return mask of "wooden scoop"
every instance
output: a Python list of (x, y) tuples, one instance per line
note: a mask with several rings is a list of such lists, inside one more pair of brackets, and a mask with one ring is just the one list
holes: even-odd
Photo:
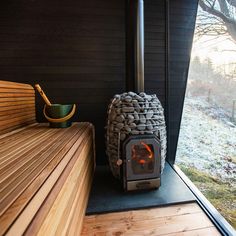
[(51, 103), (44, 92), (41, 88), (39, 84), (35, 84), (35, 87), (40, 94), (43, 99), (45, 102), (47, 106), (51, 106), (52, 104)]

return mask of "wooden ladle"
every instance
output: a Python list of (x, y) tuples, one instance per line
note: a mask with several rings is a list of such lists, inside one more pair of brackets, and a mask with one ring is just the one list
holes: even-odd
[(45, 102), (47, 106), (52, 106), (51, 102), (49, 100), (44, 92), (41, 88), (39, 84), (35, 84), (35, 87)]

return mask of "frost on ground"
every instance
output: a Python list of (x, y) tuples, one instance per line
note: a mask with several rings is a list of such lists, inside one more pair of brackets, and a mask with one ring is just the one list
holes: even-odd
[(216, 178), (229, 183), (235, 186), (236, 172), (236, 125), (231, 122), (229, 118), (222, 109), (209, 103), (203, 98), (190, 98), (186, 97), (185, 102), (182, 120), (177, 153), (176, 162), (184, 165), (188, 167), (192, 167), (205, 172)]

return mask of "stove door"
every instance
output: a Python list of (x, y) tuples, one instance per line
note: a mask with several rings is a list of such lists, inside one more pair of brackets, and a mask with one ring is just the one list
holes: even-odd
[(126, 178), (129, 182), (129, 180), (134, 180), (147, 179), (158, 178), (160, 175), (161, 153), (161, 148), (160, 141), (154, 135), (142, 136), (131, 136), (124, 146), (125, 153), (126, 159)]

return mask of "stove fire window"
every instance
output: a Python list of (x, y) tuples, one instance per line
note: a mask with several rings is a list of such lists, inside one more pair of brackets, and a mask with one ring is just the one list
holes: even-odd
[(146, 142), (140, 141), (140, 144), (132, 145), (131, 152), (132, 152), (131, 156), (131, 162), (132, 170), (134, 174), (142, 174), (153, 173), (154, 169), (154, 156), (153, 145), (148, 144), (144, 143)]

